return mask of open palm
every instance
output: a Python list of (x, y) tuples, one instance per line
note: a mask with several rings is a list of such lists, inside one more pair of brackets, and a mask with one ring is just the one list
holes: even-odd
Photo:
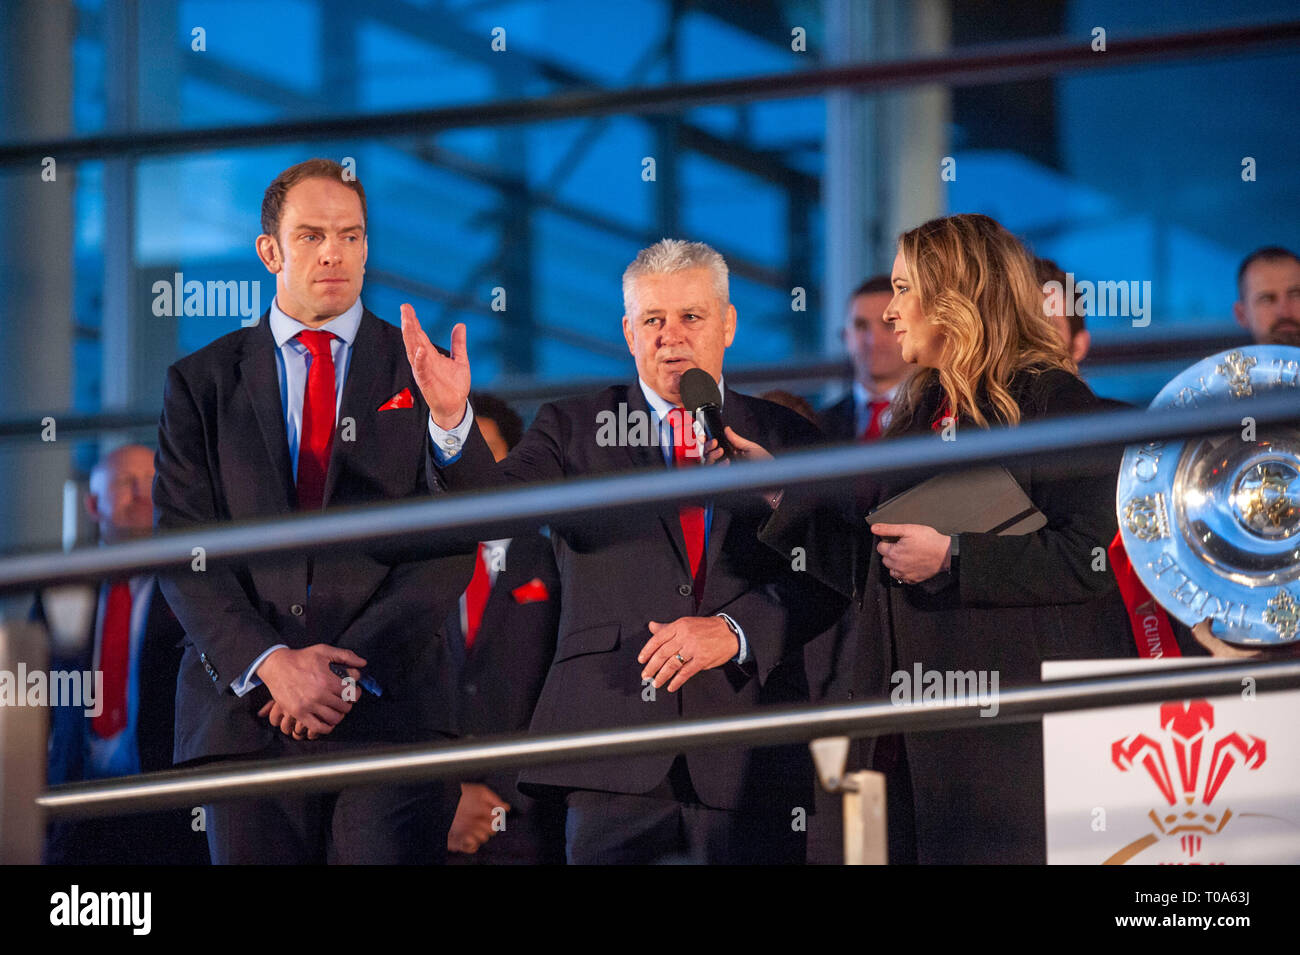
[(430, 409), (435, 424), (446, 430), (454, 429), (463, 419), (471, 385), (471, 374), (466, 345), (466, 325), (459, 323), (452, 328), (450, 357), (442, 354), (431, 342), (419, 324), (414, 308), (409, 304), (401, 304), (401, 327), (408, 360), (419, 388)]

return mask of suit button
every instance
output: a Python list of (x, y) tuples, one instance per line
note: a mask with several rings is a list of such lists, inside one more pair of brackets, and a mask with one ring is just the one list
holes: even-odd
[(472, 695), (476, 694), (477, 690), (476, 685), (472, 684), (466, 684), (464, 688), (464, 692), (468, 695)]
[(685, 583), (678, 586), (678, 593), (683, 596), (690, 596), (692, 593), (692, 585)]
[(293, 604), (290, 609), (291, 613), (295, 616), (301, 616), (305, 613), (304, 608), (301, 604)]

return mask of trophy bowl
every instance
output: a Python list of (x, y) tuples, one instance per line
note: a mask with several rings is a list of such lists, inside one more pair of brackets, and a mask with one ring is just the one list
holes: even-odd
[[(1242, 646), (1287, 644), (1300, 640), (1300, 426), (1272, 425), (1260, 431), (1247, 414), (1239, 431), (1130, 446), (1125, 452), (1117, 486), (1117, 512), (1122, 540), (1138, 577), (1158, 604), (1189, 627), (1208, 619), (1213, 635), (1226, 642)], [(1225, 351), (1194, 364), (1169, 382), (1152, 401), (1151, 409), (1197, 406), (1243, 400), (1278, 389), (1295, 390), (1300, 424), (1300, 348), (1264, 344)]]

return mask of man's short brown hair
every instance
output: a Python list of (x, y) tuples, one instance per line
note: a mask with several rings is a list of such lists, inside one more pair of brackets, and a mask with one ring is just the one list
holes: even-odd
[[(1048, 282), (1057, 281), (1062, 286), (1062, 296), (1067, 283), (1067, 276), (1064, 270), (1053, 260), (1034, 256), (1034, 265), (1036, 278), (1040, 285), (1045, 287)], [(1076, 291), (1074, 307), (1071, 314), (1065, 315), (1072, 339), (1085, 330), (1084, 310), (1082, 306), (1081, 293)], [(1046, 291), (1044, 287), (1044, 296)]]
[(305, 180), (319, 178), (337, 181), (357, 194), (360, 201), (364, 228), (367, 223), (367, 210), (365, 192), (358, 178), (338, 162), (323, 158), (315, 158), (297, 164), (282, 171), (270, 184), (264, 194), (261, 210), (261, 231), (277, 239), (286, 196), (292, 187)]

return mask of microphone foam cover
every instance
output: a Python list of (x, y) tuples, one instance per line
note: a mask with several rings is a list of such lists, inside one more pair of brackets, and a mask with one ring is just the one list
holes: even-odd
[(683, 372), (680, 381), (680, 390), (683, 406), (693, 413), (700, 407), (710, 404), (720, 407), (721, 401), (720, 391), (716, 382), (708, 372), (698, 368), (691, 368)]

